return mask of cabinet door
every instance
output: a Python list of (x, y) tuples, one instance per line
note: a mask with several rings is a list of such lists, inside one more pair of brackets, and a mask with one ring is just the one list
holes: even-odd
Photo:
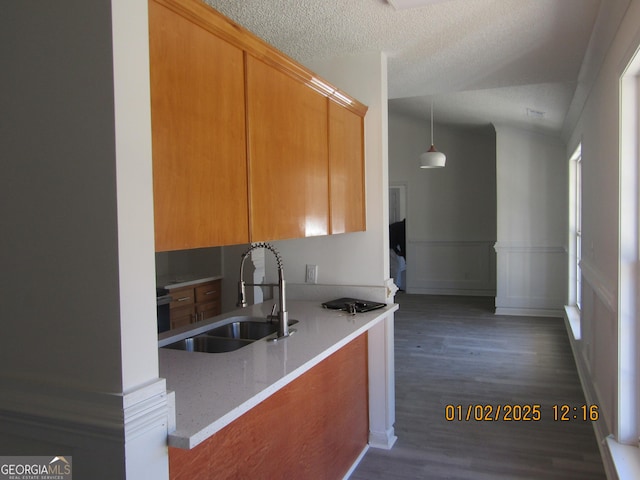
[(187, 306), (170, 310), (170, 328), (173, 329), (186, 325), (193, 323), (196, 319), (195, 310), (193, 305)]
[(196, 320), (194, 288), (190, 287), (185, 288), (170, 290), (170, 294), (172, 298), (170, 305), (170, 319), (171, 329), (192, 323)]
[(205, 303), (196, 305), (196, 320), (200, 321), (220, 315), (221, 311), (221, 305), (220, 300), (216, 300), (209, 302)]
[(328, 234), (328, 176), (327, 99), (288, 75), (247, 54), (247, 104), (249, 139), (250, 207), (251, 241), (261, 241), (303, 237)]
[(329, 137), (331, 232), (333, 234), (349, 232), (362, 231), (366, 230), (366, 212), (364, 158), (364, 138), (363, 118), (355, 113), (333, 102), (329, 102)]
[(195, 287), (196, 315), (197, 321), (199, 321), (219, 315), (221, 312), (221, 303), (220, 299), (221, 293), (221, 280), (215, 280)]
[(243, 52), (168, 8), (151, 0), (149, 4), (150, 64), (155, 232), (156, 251), (164, 251), (243, 243), (248, 241), (248, 215)]

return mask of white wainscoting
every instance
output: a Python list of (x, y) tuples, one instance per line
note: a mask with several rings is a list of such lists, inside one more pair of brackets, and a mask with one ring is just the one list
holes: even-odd
[(411, 241), (407, 241), (407, 292), (421, 294), (471, 295), (484, 296), (494, 296), (496, 291), (496, 261), (493, 241)]
[(538, 316), (563, 317), (567, 294), (567, 286), (568, 260), (566, 248), (562, 246), (531, 246), (512, 244), (496, 243), (495, 248), (497, 256), (497, 281), (496, 314)]
[(616, 467), (620, 459), (616, 458), (618, 450), (620, 455), (631, 460), (637, 458), (637, 447), (629, 447), (629, 451), (615, 442), (612, 436), (616, 420), (618, 399), (617, 392), (617, 373), (618, 363), (617, 294), (615, 281), (609, 278), (592, 263), (583, 259), (581, 263), (582, 279), (582, 309), (580, 315), (580, 338), (575, 338), (569, 323), (569, 315), (565, 312), (565, 320), (574, 357), (585, 396), (586, 403), (590, 405), (598, 405), (600, 417), (598, 421), (592, 423), (596, 436), (608, 478), (618, 478)]

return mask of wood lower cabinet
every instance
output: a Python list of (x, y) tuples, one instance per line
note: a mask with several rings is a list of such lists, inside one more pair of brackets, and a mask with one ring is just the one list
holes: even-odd
[(221, 289), (221, 280), (215, 280), (182, 288), (170, 289), (170, 294), (173, 298), (170, 307), (170, 328), (173, 329), (212, 317), (219, 315), (221, 312), (221, 301), (220, 297)]
[(247, 55), (246, 77), (247, 87), (247, 121), (250, 134), (248, 138), (251, 241), (260, 241), (297, 238), (329, 234), (328, 178), (329, 174), (328, 165), (327, 98), (311, 89), (301, 82), (251, 55)]
[(335, 234), (360, 231), (366, 230), (366, 211), (364, 145), (364, 119), (359, 115), (333, 102), (329, 102), (329, 160), (330, 182), (330, 215), (331, 233)]
[(196, 312), (196, 320), (199, 321), (219, 315), (221, 312), (221, 281), (217, 280), (200, 285), (195, 287)]
[(368, 440), (368, 402), (367, 337), (365, 333), (271, 396), (193, 449), (185, 450), (169, 447), (169, 467), (171, 480), (236, 479), (342, 479), (365, 447)]
[(248, 218), (245, 115), (244, 108), (244, 61), (242, 49), (230, 44), (168, 6), (176, 8), (173, 2), (151, 0), (149, 4), (150, 62), (155, 234), (156, 251), (165, 251), (244, 243), (248, 242)]

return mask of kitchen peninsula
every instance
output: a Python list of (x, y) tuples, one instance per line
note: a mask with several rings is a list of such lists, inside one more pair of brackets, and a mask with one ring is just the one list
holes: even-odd
[[(203, 471), (227, 471), (230, 475), (253, 476), (258, 470), (262, 476), (270, 469), (281, 474), (285, 471), (299, 477), (308, 469), (319, 470), (334, 469), (335, 475), (344, 475), (368, 446), (368, 387), (367, 332), (399, 308), (393, 304), (371, 312), (352, 315), (345, 312), (324, 309), (317, 301), (290, 301), (289, 317), (299, 321), (294, 326), (296, 331), (291, 337), (274, 342), (261, 339), (236, 351), (216, 354), (159, 349), (160, 373), (167, 381), (167, 388), (175, 392), (176, 428), (169, 436), (172, 479), (186, 468), (191, 476)], [(160, 347), (221, 325), (238, 315), (267, 318), (273, 302), (265, 302), (162, 334), (159, 339)], [(236, 448), (245, 449), (248, 461), (234, 462)]]

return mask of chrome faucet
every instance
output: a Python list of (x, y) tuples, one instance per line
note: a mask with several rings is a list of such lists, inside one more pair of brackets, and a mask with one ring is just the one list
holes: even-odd
[[(286, 297), (284, 275), (282, 258), (277, 250), (270, 243), (255, 243), (246, 252), (242, 254), (240, 269), (240, 273), (238, 285), (238, 298), (237, 307), (247, 307), (245, 286), (264, 286), (277, 287), (279, 291), (279, 310), (277, 314), (278, 322), (278, 328), (277, 339), (290, 336), (288, 321), (288, 313), (286, 309)], [(250, 252), (258, 248), (262, 248), (272, 252), (276, 259), (278, 271), (278, 284), (261, 284), (245, 283), (243, 279), (243, 273), (244, 263)]]

